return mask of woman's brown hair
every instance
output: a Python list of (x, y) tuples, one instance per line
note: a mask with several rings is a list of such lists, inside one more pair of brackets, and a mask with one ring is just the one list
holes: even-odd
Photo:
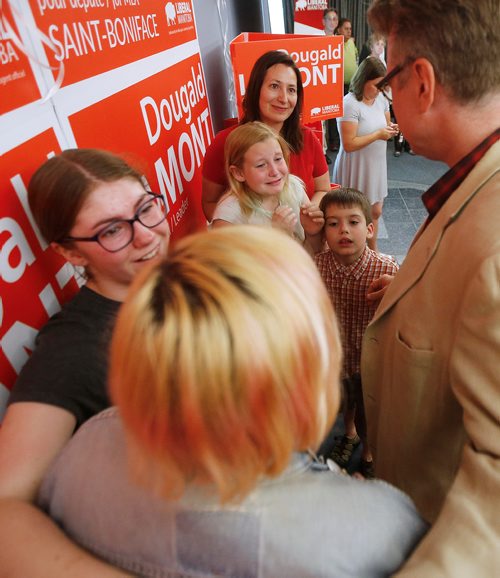
[(278, 64), (282, 64), (292, 69), (296, 75), (297, 83), (297, 100), (296, 105), (292, 113), (285, 121), (281, 130), (281, 134), (289, 144), (293, 152), (298, 153), (303, 149), (303, 133), (301, 128), (300, 119), (303, 105), (304, 93), (301, 74), (294, 60), (285, 52), (277, 50), (264, 53), (255, 63), (252, 69), (250, 77), (243, 100), (243, 106), (244, 114), (240, 124), (252, 121), (262, 121), (260, 111), (259, 103), (261, 90), (268, 69)]
[(69, 235), (77, 216), (85, 201), (93, 190), (102, 182), (112, 182), (125, 178), (129, 178), (137, 181), (144, 185), (143, 179), (140, 173), (129, 165), (125, 160), (110, 152), (96, 149), (68, 149), (49, 159), (35, 172), (28, 186), (28, 202), (35, 221), (43, 236), (48, 243), (55, 242)]
[(349, 91), (353, 93), (358, 101), (362, 101), (364, 88), (367, 81), (386, 76), (386, 67), (382, 61), (378, 58), (373, 56), (368, 56), (359, 66), (351, 81)]

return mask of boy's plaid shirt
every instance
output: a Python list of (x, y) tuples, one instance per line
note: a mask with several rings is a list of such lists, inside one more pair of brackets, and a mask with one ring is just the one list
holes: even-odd
[(368, 288), (372, 281), (385, 274), (394, 275), (400, 267), (392, 256), (378, 254), (367, 247), (360, 258), (351, 265), (345, 266), (337, 261), (332, 251), (328, 250), (316, 255), (315, 260), (335, 309), (341, 331), (344, 353), (344, 378), (360, 372), (361, 345), (363, 334), (377, 307), (378, 302), (369, 302), (366, 298)]

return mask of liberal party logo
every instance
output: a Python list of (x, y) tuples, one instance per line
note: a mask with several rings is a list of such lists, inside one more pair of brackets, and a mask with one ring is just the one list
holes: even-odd
[(172, 2), (168, 2), (165, 7), (165, 12), (167, 20), (167, 23), (169, 26), (174, 25), (177, 23), (177, 16), (175, 7), (173, 3)]

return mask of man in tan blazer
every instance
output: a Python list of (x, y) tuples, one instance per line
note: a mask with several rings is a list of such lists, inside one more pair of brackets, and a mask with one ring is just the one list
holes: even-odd
[(388, 78), (379, 84), (381, 89), (392, 88), (393, 107), (399, 124), (415, 152), (446, 163), (451, 169), (422, 196), (430, 215), (417, 234), (402, 268), (387, 288), (382, 279), (374, 289), (387, 289), (363, 341), (362, 376), (370, 444), (375, 457), (375, 474), (407, 492), (433, 527), (398, 576), (419, 577), (493, 577), (500, 572), (500, 97), (500, 13), (497, 0), (374, 0), (368, 14), (372, 27), (388, 36)]

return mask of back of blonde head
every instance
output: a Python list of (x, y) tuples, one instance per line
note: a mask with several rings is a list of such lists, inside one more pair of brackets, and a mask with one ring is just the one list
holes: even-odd
[(335, 316), (321, 279), (311, 259), (298, 244), (282, 232), (245, 225), (225, 228), (184, 238), (171, 251), (167, 259), (139, 276), (120, 312), (112, 344), (110, 379), (113, 399), (119, 407), (132, 444), (143, 459), (140, 465), (143, 479), (155, 479), (165, 497), (179, 497), (188, 486), (201, 483), (213, 489), (222, 501), (244, 497), (262, 477), (279, 475), (289, 463), (292, 452), (317, 447), (330, 427), (338, 408), (338, 386), (341, 350)]

